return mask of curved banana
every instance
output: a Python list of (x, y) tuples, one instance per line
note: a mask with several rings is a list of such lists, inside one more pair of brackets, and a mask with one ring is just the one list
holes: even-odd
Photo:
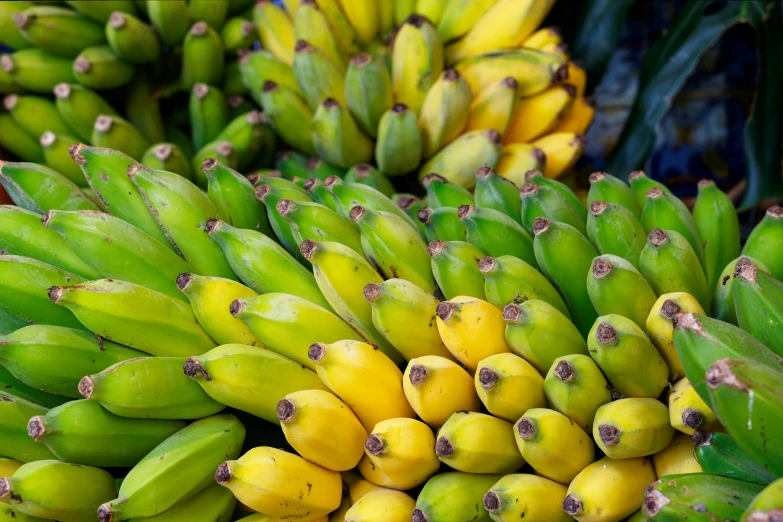
[(567, 416), (588, 433), (592, 433), (592, 426), (597, 408), (613, 400), (610, 387), (600, 369), (592, 359), (586, 355), (575, 354), (555, 359), (544, 380), (544, 392), (550, 406), (555, 410)]
[(512, 424), (487, 414), (461, 411), (454, 413), (440, 429), (435, 447), (435, 452), (440, 461), (459, 471), (487, 474), (498, 473), (504, 474), (513, 472), (523, 466), (525, 462), (515, 443)]

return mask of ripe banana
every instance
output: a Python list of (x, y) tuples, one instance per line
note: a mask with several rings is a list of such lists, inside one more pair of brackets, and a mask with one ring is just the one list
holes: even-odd
[[(3, 455), (24, 462), (30, 462), (56, 458), (48, 448), (33, 441), (26, 432), (26, 425), (30, 418), (46, 414), (47, 408), (10, 394), (0, 392), (0, 436), (3, 442)], [(5, 506), (0, 506), (1, 510)]]
[(435, 447), (435, 452), (440, 461), (457, 470), (469, 473), (491, 474), (496, 473), (505, 474), (512, 473), (523, 466), (525, 462), (515, 442), (511, 423), (482, 413), (459, 411), (452, 415), (440, 429)]
[(783, 263), (779, 254), (781, 247), (780, 232), (783, 227), (783, 207), (776, 205), (769, 208), (761, 222), (756, 226), (748, 237), (742, 251), (742, 255), (757, 259), (769, 268), (769, 273), (778, 280), (783, 279)]
[(503, 308), (509, 304), (521, 304), (530, 300), (540, 300), (545, 301), (554, 307), (566, 317), (571, 317), (563, 300), (548, 280), (539, 272), (535, 268), (536, 264), (529, 264), (522, 260), (513, 256), (502, 256), (495, 258), (486, 256), (479, 261), (479, 268), (485, 279), (484, 287), (488, 301), (498, 308)]
[(500, 479), (484, 496), (483, 503), (493, 521), (502, 522), (509, 522), (523, 518), (532, 522), (566, 522), (572, 518), (562, 511), (562, 502), (566, 495), (567, 487), (545, 478), (529, 474), (511, 474)]
[(519, 99), (516, 104), (513, 115), (503, 136), (504, 143), (529, 143), (549, 132), (562, 121), (571, 109), (576, 95), (576, 89), (573, 85), (565, 83), (551, 87), (545, 91), (533, 96)]
[(631, 263), (620, 257), (609, 254), (605, 254), (595, 258), (588, 274), (587, 290), (594, 307), (600, 315), (619, 314), (634, 321), (639, 328), (645, 329), (648, 317), (656, 302), (656, 294), (641, 274)]
[(500, 175), (495, 171), (488, 167), (482, 167), (476, 173), (476, 184), (474, 192), (475, 205), (480, 208), (488, 208), (499, 211), (510, 217), (520, 224), (522, 224), (521, 217), (521, 202), (518, 189), (514, 183), (507, 178)]
[(370, 492), (358, 501), (345, 512), (344, 518), (345, 522), (371, 522), (379, 518), (388, 522), (409, 522), (411, 514), (417, 503), (408, 494), (397, 491), (383, 491)]
[(459, 184), (468, 189), (473, 189), (475, 185), (475, 172), (483, 166), (495, 167), (499, 159), (502, 145), (500, 135), (496, 130), (477, 130), (464, 133), (443, 148), (422, 165), (419, 171), (419, 177), (422, 178), (426, 175), (433, 172), (439, 173), (449, 180)]
[[(478, 93), (510, 76), (517, 80), (517, 95), (521, 97), (528, 97), (541, 93), (554, 84), (564, 81), (568, 78), (568, 68), (563, 59), (559, 56), (532, 49), (522, 48), (516, 48), (492, 52), (472, 57), (461, 61), (456, 65), (456, 69), (463, 75), (470, 86), (473, 93)], [(493, 34), (492, 29), (485, 34)]]
[(491, 519), (483, 504), (483, 495), (503, 476), (495, 474), (480, 474), (457, 472), (447, 472), (435, 475), (425, 485), (418, 496), (412, 516), (412, 522), (491, 522)]
[(14, 202), (18, 206), (37, 213), (44, 213), (51, 209), (66, 210), (97, 210), (97, 206), (88, 198), (84, 192), (71, 181), (48, 167), (32, 163), (20, 163), (4, 162), (0, 160), (0, 183)]
[(447, 144), (457, 138), (462, 132), (468, 121), (469, 109), (472, 98), (470, 87), (462, 76), (454, 69), (446, 69), (438, 78), (427, 92), (421, 107), (419, 117), (419, 125), (421, 132), (423, 158), (427, 160)]
[(519, 187), (524, 184), (526, 180), (525, 176), (527, 172), (544, 170), (546, 161), (546, 157), (543, 151), (529, 144), (519, 143), (514, 143), (503, 146), (501, 150), (501, 154), (495, 167), (498, 174), (507, 179)]
[(593, 437), (600, 448), (608, 457), (616, 459), (625, 459), (648, 456), (662, 450), (670, 443), (675, 431), (669, 423), (669, 409), (656, 399), (646, 398), (628, 398), (614, 401), (602, 406), (597, 410), (593, 427)]
[(697, 394), (686, 377), (673, 384), (668, 401), (670, 416), (670, 424), (676, 429), (688, 435), (693, 435), (696, 430), (711, 432), (720, 428), (717, 416)]
[(762, 270), (758, 269), (751, 261), (745, 262), (741, 259), (735, 271), (735, 280), (734, 299), (738, 325), (757, 339), (777, 354), (783, 356), (783, 290), (783, 284)]
[(484, 405), (491, 414), (513, 423), (531, 408), (538, 408), (546, 406), (546, 399), (543, 392), (543, 378), (530, 363), (512, 353), (502, 353), (487, 357), (479, 362), (474, 380), (476, 392)]
[(387, 176), (398, 176), (415, 170), (421, 162), (421, 136), (415, 112), (410, 110), (405, 104), (397, 103), (383, 114), (378, 122), (377, 131), (377, 138), (374, 154), (379, 170)]
[(660, 296), (651, 310), (646, 322), (646, 330), (650, 339), (669, 367), (669, 382), (674, 382), (684, 376), (685, 372), (679, 358), (673, 341), (674, 325), (674, 320), (677, 314), (685, 312), (704, 314), (704, 310), (694, 297), (686, 293), (668, 293)]
[[(551, 129), (551, 132), (556, 133), (567, 132), (582, 135), (586, 134), (590, 127), (594, 119), (596, 112), (596, 105), (594, 100), (591, 96), (586, 98), (579, 94), (579, 87), (577, 87), (577, 96), (574, 100), (570, 109), (560, 121), (560, 122)], [(569, 83), (573, 85), (575, 84), (574, 80), (569, 76)], [(569, 75), (570, 74), (572, 62), (569, 62)]]
[(418, 115), (424, 102), (426, 95), (443, 70), (444, 60), (443, 46), (433, 25), (426, 17), (416, 14), (412, 14), (401, 25), (394, 39), (391, 51), (392, 65), (391, 76), (393, 93), (395, 102), (404, 104), (412, 111)]
[(657, 476), (661, 477), (669, 475), (675, 475), (687, 473), (697, 473), (702, 472), (702, 468), (699, 464), (694, 454), (693, 439), (689, 436), (683, 433), (676, 433), (668, 446), (654, 455), (652, 457), (654, 468)]
[(574, 166), (581, 155), (586, 146), (586, 141), (583, 136), (570, 132), (554, 132), (532, 141), (531, 145), (540, 151), (546, 159), (545, 166), (541, 169), (546, 177), (556, 179), (562, 176)]
[[(373, 482), (379, 474), (390, 481), (378, 485), (399, 490), (407, 490), (422, 484), (439, 470), (440, 462), (435, 454), (435, 437), (430, 427), (418, 420), (407, 418), (397, 418), (381, 421), (376, 425), (364, 443), (365, 454), (372, 472), (364, 477)], [(360, 463), (360, 471), (367, 468)]]
[(590, 213), (587, 219), (587, 236), (596, 249), (602, 254), (609, 254), (621, 257), (629, 262), (639, 270), (640, 265), (639, 261), (640, 255), (646, 243), (646, 237), (644, 229), (638, 218), (629, 210), (625, 206), (596, 199), (590, 205)]
[(476, 94), (471, 103), (467, 123), (465, 127), (467, 131), (485, 129), (494, 129), (502, 135), (506, 132), (513, 119), (517, 103), (517, 94), (518, 82), (514, 77), (509, 76), (492, 85), (488, 86)]
[(360, 53), (352, 58), (345, 75), (345, 97), (347, 105), (352, 115), (363, 132), (372, 138), (379, 136), (379, 127), (384, 114), (391, 109), (394, 103), (390, 73), (386, 65), (370, 54)]

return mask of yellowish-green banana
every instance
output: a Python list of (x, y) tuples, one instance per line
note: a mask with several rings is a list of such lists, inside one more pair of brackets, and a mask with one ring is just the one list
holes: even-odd
[(523, 466), (525, 462), (516, 444), (511, 423), (486, 414), (462, 411), (454, 413), (438, 432), (435, 452), (440, 461), (459, 471), (486, 474), (499, 473), (503, 474), (512, 473)]
[(596, 409), (612, 400), (609, 386), (600, 369), (592, 359), (586, 355), (576, 354), (556, 359), (548, 372), (544, 381), (544, 392), (550, 406), (555, 410), (567, 416), (587, 433), (591, 433)]
[(444, 57), (442, 45), (437, 33), (431, 22), (422, 16), (414, 14), (407, 18), (398, 31), (395, 37), (392, 48), (392, 85), (395, 101), (406, 105), (409, 109), (418, 114), (428, 91), (440, 75), (443, 68)]
[(657, 399), (649, 398), (627, 398), (614, 401), (602, 406), (597, 410), (593, 427), (593, 437), (599, 447), (608, 457), (616, 459), (627, 459), (647, 456), (662, 450), (669, 444), (675, 432), (673, 427), (669, 424), (669, 412), (667, 407)]
[(543, 378), (531, 364), (513, 353), (502, 353), (487, 357), (479, 363), (475, 376), (475, 385), (476, 391), (483, 404), (491, 414), (513, 423), (530, 408), (544, 407), (546, 403), (543, 391)]
[[(373, 471), (379, 471), (391, 481), (378, 485), (399, 490), (407, 490), (422, 484), (439, 470), (441, 464), (435, 454), (435, 437), (430, 427), (421, 421), (408, 418), (395, 418), (378, 422), (364, 444), (365, 453)], [(372, 473), (367, 479), (372, 481), (377, 475)], [(364, 470), (361, 463), (360, 471)]]
[(488, 511), (493, 521), (502, 522), (509, 522), (523, 518), (531, 522), (566, 522), (573, 518), (562, 511), (562, 502), (566, 495), (567, 487), (548, 479), (530, 474), (510, 474), (501, 479), (484, 495), (484, 506)]

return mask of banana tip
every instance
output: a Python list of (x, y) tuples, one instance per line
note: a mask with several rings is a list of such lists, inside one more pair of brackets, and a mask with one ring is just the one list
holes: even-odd
[(621, 432), (617, 427), (607, 424), (600, 424), (598, 428), (599, 437), (603, 443), (607, 446), (611, 446), (616, 445), (620, 442), (620, 436)]
[(109, 132), (112, 126), (113, 122), (113, 117), (106, 115), (99, 115), (96, 119), (94, 123), (94, 130), (100, 132)]
[(199, 100), (203, 99), (208, 95), (210, 90), (209, 86), (205, 83), (200, 82), (193, 85), (192, 91), (193, 95)]
[(553, 79), (555, 83), (560, 83), (566, 81), (569, 77), (568, 66), (564, 64), (559, 66), (554, 72)]
[(568, 495), (564, 500), (562, 506), (563, 510), (568, 514), (572, 516), (579, 515), (582, 511), (582, 503), (576, 498), (572, 495)]
[(13, 59), (11, 55), (7, 54), (3, 54), (0, 58), (0, 67), (4, 72), (9, 73), (13, 72), (15, 68), (15, 64)]
[(544, 218), (540, 217), (536, 217), (533, 224), (533, 231), (536, 236), (540, 235), (548, 231), (550, 227), (551, 223), (549, 219)]
[(385, 445), (383, 441), (375, 434), (370, 434), (364, 445), (365, 450), (370, 454), (374, 456), (378, 456), (382, 454), (385, 449)]
[(662, 196), (663, 196), (664, 193), (662, 189), (658, 187), (654, 187), (649, 189), (646, 193), (646, 197), (649, 198), (656, 199)]
[(412, 517), (412, 522), (430, 522), (429, 518), (428, 517), (421, 509), (417, 508), (413, 510)]
[(5, 109), (10, 111), (15, 107), (18, 102), (19, 98), (16, 94), (9, 94), (3, 98), (3, 105)]
[(454, 453), (455, 449), (453, 445), (446, 436), (442, 436), (437, 439), (435, 449), (436, 455), (441, 458), (446, 458), (450, 456)]
[(414, 364), (411, 368), (409, 374), (409, 381), (413, 386), (417, 386), (426, 380), (428, 373), (427, 368), (423, 366), (418, 364)]
[(366, 300), (371, 303), (379, 297), (381, 290), (381, 286), (376, 283), (368, 283), (363, 290), (363, 295)]
[(592, 271), (594, 278), (599, 279), (605, 277), (611, 273), (614, 267), (614, 265), (608, 261), (599, 257), (594, 260), (592, 267)]
[(489, 166), (484, 166), (480, 168), (479, 168), (476, 173), (476, 177), (480, 179), (488, 179), (493, 171)]
[(308, 352), (308, 358), (312, 361), (317, 363), (322, 360), (326, 353), (326, 346), (322, 343), (314, 343), (309, 347)]
[(73, 144), (68, 147), (68, 151), (73, 161), (80, 165), (84, 165), (86, 160), (80, 153), (82, 149), (85, 145), (80, 143), (76, 144)]
[(527, 182), (522, 185), (520, 192), (520, 196), (523, 197), (537, 194), (538, 190), (538, 185), (533, 182)]
[(616, 329), (609, 324), (602, 321), (598, 326), (595, 333), (596, 338), (599, 343), (604, 344), (614, 342), (617, 338), (617, 333)]
[(568, 361), (562, 359), (556, 366), (554, 370), (554, 375), (558, 378), (563, 381), (569, 381), (573, 379), (575, 374), (575, 369), (573, 365)]
[(37, 442), (40, 437), (45, 433), (45, 426), (43, 421), (40, 416), (33, 416), (29, 421), (27, 427), (27, 432), (30, 437)]
[(698, 411), (690, 409), (686, 409), (682, 414), (681, 418), (683, 425), (693, 429), (698, 429), (703, 424), (704, 418), (702, 414)]
[(490, 491), (484, 495), (483, 500), (484, 506), (487, 511), (491, 513), (495, 513), (499, 511), (501, 506), (501, 502), (500, 498), (497, 493), (493, 491)]
[(766, 215), (772, 218), (780, 219), (783, 218), (783, 206), (775, 205), (774, 205), (767, 210)]
[(206, 223), (205, 226), (205, 232), (209, 235), (210, 235), (217, 229), (221, 222), (221, 221), (215, 218), (209, 218)]
[(495, 258), (489, 256), (485, 256), (479, 260), (479, 269), (481, 273), (488, 273), (492, 271), (496, 265), (496, 262)]
[(313, 254), (318, 248), (318, 244), (314, 241), (308, 239), (300, 244), (300, 252), (309, 262)]
[(169, 144), (160, 144), (154, 148), (153, 153), (159, 160), (164, 162), (168, 160), (172, 153), (173, 147)]
[(693, 447), (697, 448), (710, 445), (713, 434), (699, 431), (695, 431), (693, 435)]
[(244, 305), (241, 299), (236, 299), (231, 302), (229, 309), (231, 315), (235, 317), (239, 315), (243, 311)]
[(183, 370), (186, 375), (191, 378), (195, 378), (200, 375), (207, 381), (212, 380), (210, 375), (199, 361), (194, 357), (190, 357), (185, 360), (183, 366)]
[(675, 315), (673, 319), (674, 329), (684, 329), (696, 333), (701, 333), (702, 326), (700, 321), (695, 314), (688, 312), (682, 312)]
[(0, 480), (0, 498), (11, 498), (11, 489), (9, 477), (2, 477)]
[(465, 219), (469, 218), (472, 214), (474, 210), (474, 206), (472, 205), (460, 205), (458, 208), (458, 215), (459, 219)]
[(74, 60), (73, 65), (73, 69), (80, 74), (84, 74), (88, 73), (91, 69), (92, 64), (89, 59), (84, 56), (80, 55)]
[(598, 172), (593, 172), (589, 177), (589, 181), (591, 184), (596, 183), (604, 179), (604, 178), (608, 175), (604, 172), (596, 171)]
[(125, 27), (127, 22), (126, 17), (124, 13), (120, 11), (113, 11), (110, 15), (109, 21), (108, 22), (111, 27), (115, 29), (121, 29)]
[(289, 199), (283, 198), (277, 202), (276, 207), (277, 212), (282, 216), (286, 216), (295, 206), (295, 203)]
[(437, 305), (436, 310), (436, 314), (441, 320), (446, 321), (450, 319), (453, 314), (454, 310), (454, 305), (447, 301), (446, 302), (442, 302)]
[(483, 367), (479, 372), (479, 382), (482, 388), (487, 391), (491, 389), (499, 382), (500, 378), (499, 374), (493, 370), (487, 367)]
[(514, 322), (518, 320), (522, 313), (522, 312), (519, 306), (513, 303), (510, 303), (504, 307), (503, 312), (503, 320), (509, 322)]
[(341, 181), (339, 177), (335, 175), (334, 175), (327, 177), (324, 183), (325, 188), (330, 189)]
[(365, 67), (371, 63), (372, 63), (373, 59), (372, 55), (365, 53), (360, 53), (351, 58), (351, 63), (354, 67), (361, 68)]
[(44, 226), (48, 228), (51, 219), (53, 215), (53, 211), (49, 210), (41, 217), (41, 221)]
[(194, 23), (191, 27), (189, 32), (193, 36), (199, 36), (197, 37), (203, 36), (207, 34), (208, 27), (205, 21), (201, 21)]
[(653, 517), (657, 515), (661, 508), (670, 503), (670, 500), (659, 491), (654, 489), (645, 496), (642, 508), (645, 515), (649, 517)]
[[(526, 180), (530, 180), (535, 178), (539, 176), (543, 176), (543, 175), (540, 170), (535, 169), (531, 169), (526, 172), (524, 176), (525, 181)], [(539, 151), (541, 150), (539, 149), (535, 149)]]
[(676, 315), (681, 312), (681, 307), (674, 301), (670, 299), (666, 299), (662, 305), (661, 310), (661, 315), (666, 318), (673, 321)]
[[(430, 219), (433, 211), (429, 208), (423, 208), (417, 212), (417, 219), (422, 223), (426, 225), (430, 223)], [(434, 241), (429, 244), (431, 245), (436, 241)]]
[(641, 170), (637, 170), (629, 174), (628, 178), (629, 182), (642, 177), (646, 177), (646, 174)]
[(530, 438), (536, 434), (536, 428), (531, 419), (526, 417), (522, 417), (518, 422), (516, 427), (518, 433), (521, 438), (525, 440)]
[(182, 273), (177, 276), (176, 280), (176, 284), (179, 290), (182, 291), (186, 290), (190, 285), (194, 279), (194, 275), (189, 273)]
[(757, 268), (750, 259), (746, 257), (741, 257), (738, 261), (735, 267), (734, 275), (747, 282), (755, 284), (757, 283), (758, 276), (758, 272)]
[(591, 214), (596, 217), (603, 213), (608, 207), (608, 203), (604, 201), (600, 200), (596, 200), (591, 203), (590, 208)]
[(262, 184), (255, 187), (254, 191), (256, 199), (263, 201), (264, 199), (271, 190), (271, 186), (267, 184)]
[[(445, 249), (446, 245), (445, 241), (438, 240), (434, 240), (429, 243), (427, 251), (430, 257), (435, 257), (441, 253)], [(419, 220), (426, 224), (430, 220), (422, 221), (421, 216), (421, 210), (419, 213)], [(428, 211), (430, 209), (422, 209)]]
[(730, 359), (719, 359), (710, 366), (705, 375), (706, 384), (713, 390), (723, 386), (737, 390), (743, 393), (747, 393), (748, 389), (745, 385), (734, 373), (731, 366)]
[(277, 404), (276, 408), (276, 412), (278, 419), (282, 422), (287, 422), (292, 419), (296, 412), (296, 408), (293, 402), (285, 398), (280, 400)]
[(666, 234), (663, 230), (659, 228), (654, 228), (648, 236), (648, 240), (651, 244), (655, 246), (659, 246), (663, 244), (668, 240), (668, 236)]
[(53, 132), (46, 130), (41, 136), (39, 140), (41, 146), (46, 148), (51, 146), (57, 141), (57, 136)]
[(57, 304), (61, 298), (64, 292), (64, 287), (58, 286), (53, 286), (48, 289), (47, 292), (49, 298), (51, 302)]
[(78, 390), (81, 395), (86, 399), (90, 399), (93, 393), (94, 389), (94, 383), (89, 376), (85, 376), (79, 381), (78, 386)]

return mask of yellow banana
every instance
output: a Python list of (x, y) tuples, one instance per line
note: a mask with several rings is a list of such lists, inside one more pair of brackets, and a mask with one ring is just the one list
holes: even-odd
[(517, 48), (477, 56), (464, 60), (456, 65), (456, 69), (463, 75), (475, 94), (509, 76), (513, 77), (518, 83), (518, 95), (522, 97), (529, 97), (540, 93), (552, 86), (568, 79), (568, 66), (561, 57), (533, 49)]
[[(20, 461), (8, 458), (0, 458), (0, 477), (11, 477), (17, 469), (19, 469), (24, 463)], [(9, 499), (0, 496), (0, 504), (4, 503), (7, 504), (9, 503)], [(7, 507), (8, 506), (0, 506), (0, 512)], [(1, 516), (0, 520), (2, 520)]]
[(473, 381), (468, 373), (452, 360), (437, 356), (424, 356), (410, 360), (403, 377), (403, 390), (408, 401), (418, 416), (431, 427), (436, 429), (441, 427), (454, 412), (461, 411), (480, 411), (481, 403), (475, 391)]
[(404, 104), (413, 112), (418, 113), (431, 86), (440, 75), (443, 68), (443, 48), (435, 29), (427, 19), (418, 15), (411, 15), (400, 28), (395, 37), (392, 48), (392, 84), (395, 102)]
[(487, 87), (478, 93), (471, 103), (467, 124), (465, 131), (489, 129), (497, 130), (501, 135), (505, 133), (514, 113), (517, 101), (516, 94), (518, 83), (513, 77), (509, 76), (498, 82)]
[(367, 438), (367, 432), (352, 411), (335, 395), (321, 390), (303, 390), (289, 394), (277, 404), (277, 413), (286, 439), (297, 452), (309, 461), (332, 471), (345, 471), (355, 467), (363, 455), (364, 443)]
[(615, 459), (626, 459), (651, 455), (663, 449), (670, 443), (675, 431), (669, 423), (668, 408), (656, 399), (648, 398), (627, 398), (611, 402), (600, 407), (596, 412), (593, 428), (593, 437), (601, 450), (608, 456)]
[(677, 430), (688, 435), (693, 435), (696, 430), (704, 432), (711, 432), (721, 427), (717, 416), (699, 396), (687, 378), (682, 378), (673, 385), (668, 402), (669, 408), (670, 424)]
[(480, 361), (491, 355), (511, 352), (505, 340), (505, 325), (502, 312), (489, 303), (480, 299), (464, 296), (458, 296), (450, 301), (446, 301), (439, 304), (436, 309), (438, 330), (444, 343), (449, 350), (471, 373), (475, 373)]
[(520, 143), (513, 143), (504, 146), (497, 164), (494, 170), (500, 175), (511, 181), (519, 187), (525, 184), (525, 174), (530, 170), (544, 171), (547, 163), (547, 158), (543, 151), (530, 144)]
[(504, 143), (527, 143), (547, 133), (563, 119), (570, 109), (575, 98), (576, 90), (572, 85), (566, 83), (554, 86), (537, 95), (521, 99), (517, 102), (515, 112), (503, 137)]
[(467, 189), (471, 190), (476, 186), (475, 174), (477, 170), (485, 166), (494, 167), (497, 163), (501, 150), (501, 136), (496, 130), (480, 130), (464, 133), (439, 151), (420, 168), (419, 175), (420, 180), (431, 173), (439, 173), (450, 181), (458, 184)]
[(650, 312), (646, 321), (646, 330), (652, 342), (666, 362), (669, 369), (669, 381), (674, 381), (683, 377), (685, 373), (676, 351), (673, 340), (673, 320), (678, 313), (685, 312), (704, 314), (704, 310), (697, 300), (689, 294), (682, 292), (662, 294), (657, 300)]
[(344, 516), (344, 522), (372, 522), (380, 520), (387, 522), (410, 522), (412, 512), (416, 504), (414, 499), (408, 494), (398, 491), (379, 490), (370, 492), (348, 509)]
[(571, 132), (580, 135), (584, 135), (589, 128), (594, 118), (596, 111), (595, 103), (592, 97), (588, 98), (577, 96), (574, 100), (569, 111), (551, 130), (552, 133)]
[(449, 0), (445, 6), (437, 23), (437, 27), (440, 38), (445, 42), (449, 42), (457, 39), (468, 33), (476, 22), (497, 0)]
[(406, 400), (402, 387), (402, 373), (393, 362), (378, 349), (366, 343), (348, 340), (330, 344), (316, 343), (309, 348), (308, 357), (315, 362), (318, 376), (330, 389), (352, 409), (367, 430), (371, 431), (378, 422), (391, 418), (404, 417), (414, 418), (415, 414)]
[(253, 9), (253, 17), (255, 24), (258, 29), (262, 47), (270, 52), (277, 58), (291, 65), (293, 64), (295, 39), (293, 23), (285, 11), (270, 0), (259, 0)]
[(424, 159), (428, 159), (444, 146), (461, 134), (466, 125), (472, 96), (470, 87), (457, 71), (453, 69), (447, 69), (440, 76), (427, 93), (424, 99), (419, 116), (419, 121)]
[(479, 397), (489, 412), (493, 415), (513, 423), (528, 410), (532, 408), (542, 408), (546, 406), (546, 400), (543, 390), (543, 378), (531, 364), (515, 354), (511, 353), (500, 353), (486, 358), (479, 362), (475, 377), (475, 387)]
[(366, 44), (372, 41), (376, 37), (379, 27), (378, 25), (379, 21), (378, 4), (376, 0), (361, 1), (349, 0), (338, 0), (347, 19), (361, 42)]
[[(342, 479), (347, 488), (350, 505), (354, 504), (367, 494), (374, 491), (395, 491), (377, 485), (367, 480), (357, 471), (353, 470), (341, 473)], [(363, 460), (368, 459), (364, 455)]]
[(538, 30), (532, 34), (522, 42), (521, 46), (524, 47), (542, 50), (550, 44), (558, 44), (562, 43), (562, 34), (559, 28), (554, 26), (552, 27), (545, 27)]
[[(435, 454), (435, 437), (430, 427), (418, 420), (407, 418), (398, 418), (381, 421), (377, 424), (364, 444), (365, 453), (370, 463), (381, 471), (392, 482), (378, 484), (392, 489), (407, 490), (422, 484), (439, 470), (441, 464)], [(373, 477), (364, 477), (371, 481)]]
[(500, 479), (484, 496), (484, 506), (490, 514), (491, 519), (498, 522), (511, 522), (523, 519), (527, 522), (567, 522), (573, 519), (562, 511), (562, 503), (567, 491), (567, 487), (548, 479), (530, 474), (510, 474)]
[(545, 177), (557, 179), (574, 166), (581, 155), (586, 145), (585, 137), (569, 132), (557, 132), (539, 138), (532, 142), (533, 146), (541, 150), (544, 154), (546, 158), (546, 163), (544, 169), (538, 169), (543, 171)]
[(577, 88), (577, 97), (584, 97), (586, 89), (587, 78), (585, 70), (581, 64), (576, 62), (570, 61), (567, 65), (568, 71), (567, 78), (569, 82)]
[(654, 468), (657, 476), (660, 477), (671, 475), (702, 472), (703, 470), (701, 466), (695, 458), (693, 443), (693, 438), (683, 433), (676, 433), (669, 445), (665, 448), (657, 453), (652, 457)]
[(302, 0), (301, 9), (297, 9), (293, 16), (295, 37), (296, 41), (306, 40), (321, 51), (343, 74), (346, 68), (346, 58), (340, 47), (327, 18), (315, 0)]
[(453, 414), (439, 430), (435, 448), (436, 455), (442, 462), (455, 469), (463, 472), (488, 474), (497, 473), (511, 473), (523, 466), (525, 462), (515, 442), (512, 423), (485, 414), (461, 411)]

